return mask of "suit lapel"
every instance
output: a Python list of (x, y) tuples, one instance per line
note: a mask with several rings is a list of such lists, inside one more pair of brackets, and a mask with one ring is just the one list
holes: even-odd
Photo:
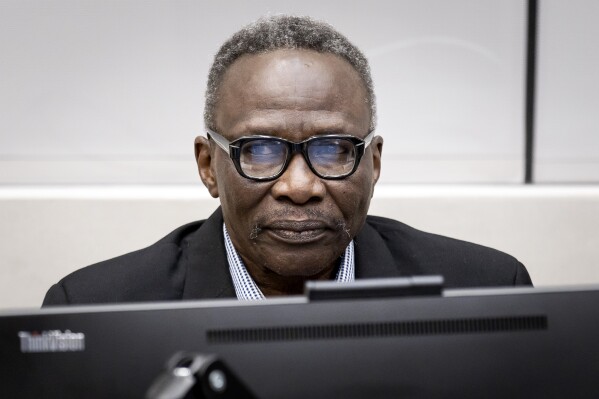
[(220, 206), (202, 225), (199, 229), (182, 242), (182, 253), (180, 261), (187, 271), (182, 298), (183, 300), (216, 298), (236, 298), (235, 292), (231, 278), (226, 253), (222, 228), (223, 222)]
[(366, 222), (363, 227), (355, 238), (355, 255), (356, 279), (374, 278), (397, 277), (403, 275), (397, 266), (394, 258), (388, 248), (385, 241), (375, 229)]

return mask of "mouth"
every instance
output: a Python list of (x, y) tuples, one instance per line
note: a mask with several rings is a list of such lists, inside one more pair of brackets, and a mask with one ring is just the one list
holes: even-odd
[(304, 244), (314, 242), (320, 240), (330, 229), (328, 225), (321, 221), (308, 220), (292, 221), (289, 220), (285, 221), (277, 221), (262, 227), (263, 232), (267, 233), (276, 239), (287, 243), (296, 244)]

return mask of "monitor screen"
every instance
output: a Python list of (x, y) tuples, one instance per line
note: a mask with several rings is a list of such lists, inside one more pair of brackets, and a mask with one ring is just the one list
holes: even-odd
[(466, 290), (445, 290), (440, 293), (429, 292), (425, 295), (376, 297), (344, 295), (321, 299), (291, 297), (255, 302), (245, 302), (229, 300), (51, 308), (41, 310), (4, 312), (0, 317), (0, 351), (2, 362), (0, 377), (0, 397), (97, 398), (143, 398), (174, 354), (181, 351), (216, 356), (259, 398), (464, 398), (599, 397), (599, 311), (599, 287), (575, 289), (544, 289), (522, 288)]

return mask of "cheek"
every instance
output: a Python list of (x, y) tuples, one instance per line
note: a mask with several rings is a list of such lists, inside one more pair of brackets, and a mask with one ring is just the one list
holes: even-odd
[(243, 184), (242, 177), (238, 175), (234, 167), (228, 159), (221, 158), (218, 163), (218, 166), (215, 173), (217, 182), (221, 205), (226, 221), (229, 216), (237, 212), (238, 207), (243, 206), (242, 201), (243, 197), (240, 189)]
[(260, 204), (267, 193), (268, 189), (265, 184), (259, 184), (254, 182), (239, 175), (233, 165), (225, 165), (221, 168), (217, 178), (219, 189), (221, 206), (223, 210), (223, 214), (228, 225), (233, 227), (234, 229), (245, 228), (250, 224), (255, 212), (260, 211)]
[[(372, 158), (365, 156), (357, 171), (345, 181), (345, 185), (340, 185), (336, 195), (335, 199), (343, 213), (347, 222), (351, 224), (355, 232), (360, 229), (365, 220), (369, 207), (374, 187)], [(344, 181), (339, 181), (339, 183), (343, 183)]]
[(352, 230), (357, 231), (362, 225), (365, 219), (369, 206), (372, 189), (372, 185), (365, 179), (358, 176), (354, 179), (352, 175), (346, 182), (340, 181), (338, 185), (330, 188), (331, 196), (343, 215), (347, 224), (352, 226)]

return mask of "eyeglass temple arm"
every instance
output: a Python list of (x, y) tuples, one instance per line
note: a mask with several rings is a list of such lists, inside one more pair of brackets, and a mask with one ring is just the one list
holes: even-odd
[(230, 154), (229, 150), (229, 146), (230, 142), (225, 138), (219, 134), (209, 129), (206, 129), (209, 138), (212, 138), (217, 145), (221, 148), (228, 154)]
[(370, 145), (372, 141), (375, 136), (375, 131), (373, 130), (363, 139), (365, 144), (364, 145), (364, 149), (365, 149)]

